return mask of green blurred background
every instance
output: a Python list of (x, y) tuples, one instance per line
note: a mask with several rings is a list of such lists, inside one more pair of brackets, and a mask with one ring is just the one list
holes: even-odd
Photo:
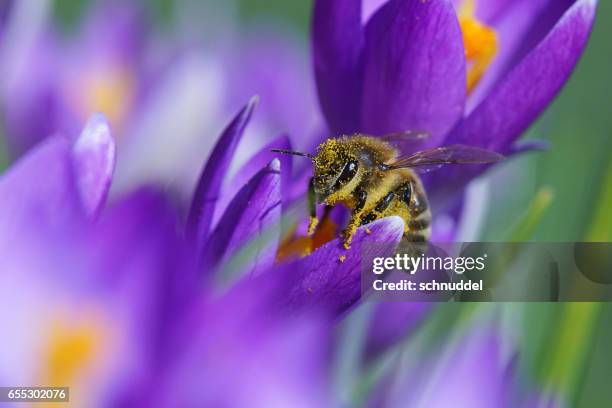
[[(612, 241), (612, 110), (610, 101), (612, 90), (612, 7), (611, 1), (600, 1), (598, 20), (590, 43), (572, 78), (558, 98), (526, 136), (550, 141), (551, 147), (548, 152), (530, 154), (506, 164), (488, 176), (488, 185), (503, 185), (504, 189), (496, 189), (490, 200), (480, 237), (486, 240), (501, 241), (510, 239), (548, 241)], [(563, 392), (571, 406), (596, 407), (612, 406), (612, 392), (609, 385), (612, 374), (612, 304), (491, 304), (478, 307), (492, 309), (504, 316), (512, 316), (509, 329), (520, 340), (519, 370), (524, 381), (536, 381), (542, 388)], [(309, 24), (310, 2), (278, 0), (241, 0), (233, 3), (233, 10), (242, 23), (251, 24), (274, 19), (286, 23), (303, 39), (302, 45), (307, 53)], [(86, 5), (84, 0), (62, 0), (55, 3), (54, 16), (68, 32), (78, 20)], [(172, 24), (176, 4), (167, 0), (152, 0), (151, 5), (161, 30)], [(442, 305), (430, 323), (454, 322), (463, 311), (456, 305)], [(5, 155), (0, 148), (0, 161), (6, 165)]]

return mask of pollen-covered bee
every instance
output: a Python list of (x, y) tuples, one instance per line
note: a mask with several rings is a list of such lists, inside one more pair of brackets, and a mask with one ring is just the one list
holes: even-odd
[(318, 146), (316, 155), (300, 152), (281, 150), (272, 150), (275, 152), (307, 157), (311, 159), (314, 166), (314, 175), (310, 180), (308, 197), (310, 216), (309, 234), (313, 234), (317, 225), (316, 204), (324, 204), (330, 207), (341, 204), (351, 211), (351, 218), (343, 234), (345, 248), (349, 248), (353, 236), (359, 226), (367, 224), (381, 218), (393, 215), (400, 216), (405, 222), (404, 238), (412, 242), (423, 242), (428, 240), (430, 233), (431, 216), (426, 193), (420, 179), (414, 170), (421, 169), (427, 170), (447, 164), (484, 164), (500, 161), (504, 157), (497, 153), (474, 147), (459, 145), (434, 148), (417, 152), (407, 156), (401, 156), (399, 150), (392, 145), (396, 142), (420, 141), (426, 138), (428, 134), (407, 132), (379, 137), (362, 135), (346, 136), (330, 139)]

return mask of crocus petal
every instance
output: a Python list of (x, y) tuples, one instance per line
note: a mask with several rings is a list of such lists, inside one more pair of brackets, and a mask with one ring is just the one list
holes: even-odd
[[(11, 101), (2, 105), (2, 112), (7, 148), (12, 158), (19, 157), (43, 139), (55, 133), (58, 129), (58, 120), (57, 116), (59, 105), (56, 90), (58, 44), (54, 35), (46, 31), (33, 33), (28, 32), (35, 29), (35, 22), (27, 21), (28, 33), (23, 33), (19, 30), (14, 30), (16, 35), (3, 37), (0, 52), (0, 68), (2, 75), (0, 82), (0, 93), (4, 101)], [(24, 2), (17, 2), (15, 10), (24, 15), (31, 12)]]
[[(505, 10), (509, 6), (513, 3), (516, 3), (516, 0), (475, 0), (475, 12), (477, 17), (484, 22), (489, 23), (493, 21), (501, 15)], [(459, 2), (455, 0), (455, 3), (460, 3), (460, 6), (466, 3), (466, 0)]]
[[(97, 223), (83, 223), (68, 232), (42, 229), (36, 224), (30, 230), (11, 237), (11, 250), (0, 249), (0, 270), (2, 274), (0, 318), (8, 332), (3, 332), (3, 342), (10, 347), (0, 351), (0, 377), (7, 381), (27, 381), (49, 375), (60, 376), (72, 384), (77, 384), (81, 391), (69, 397), (79, 406), (96, 406), (97, 392), (104, 392), (105, 398), (112, 399), (117, 392), (116, 381), (132, 383), (141, 375), (147, 376), (169, 356), (163, 352), (164, 339), (173, 332), (167, 327), (179, 314), (178, 306), (187, 303), (196, 286), (185, 278), (196, 276), (182, 266), (190, 265), (183, 256), (187, 253), (177, 227), (178, 219), (176, 212), (163, 195), (149, 191), (139, 191), (128, 198), (121, 200), (102, 213)], [(52, 356), (57, 354), (56, 342), (58, 333), (72, 338), (71, 333), (85, 334), (83, 343), (96, 345), (91, 349), (85, 348), (84, 358), (75, 351), (73, 342), (59, 347), (71, 357), (71, 368), (65, 371), (65, 360), (57, 361)], [(86, 378), (77, 374), (84, 371), (95, 373)], [(15, 366), (16, 357), (24, 360)], [(70, 151), (65, 148), (67, 163)]]
[(107, 120), (101, 115), (95, 115), (90, 118), (81, 134), (74, 144), (73, 151), (73, 157), (77, 182), (85, 211), (91, 216), (96, 216), (105, 202), (111, 182), (115, 165), (116, 152), (114, 140), (111, 135)]
[(437, 359), (428, 363), (427, 367), (435, 367), (429, 370), (399, 370), (391, 386), (378, 395), (382, 398), (376, 406), (423, 406), (435, 408), (453, 406), (459, 401), (464, 406), (477, 408), (494, 406), (503, 407), (512, 406), (511, 393), (513, 389), (511, 364), (503, 356), (499, 337), (490, 329), (476, 328), (457, 344), (451, 345), (451, 353), (437, 353)]
[(350, 134), (359, 130), (361, 97), (361, 57), (364, 40), (364, 35), (361, 20), (361, 1), (351, 0), (316, 0), (314, 6), (312, 32), (312, 39), (314, 66), (319, 99), (322, 110), (332, 131), (337, 134)]
[(365, 25), (376, 11), (385, 4), (389, 0), (362, 0), (362, 23)]
[[(536, 0), (532, 6), (536, 8), (538, 13), (530, 26), (528, 31), (522, 40), (512, 59), (509, 63), (510, 67), (515, 66), (544, 39), (572, 5), (576, 3), (576, 0)], [(529, 13), (525, 13), (525, 18), (530, 18)], [(540, 2), (540, 7), (537, 6)]]
[(130, 315), (123, 317), (132, 319), (132, 335), (141, 342), (135, 355), (144, 357), (148, 365), (167, 356), (147, 348), (158, 347), (168, 334), (167, 327), (181, 311), (183, 306), (188, 304), (197, 291), (195, 269), (188, 249), (178, 229), (179, 224), (177, 211), (160, 192), (147, 189), (141, 189), (120, 200), (103, 213), (97, 223), (91, 226), (89, 246), (91, 255), (89, 271), (95, 283), (94, 287), (104, 292), (112, 303), (122, 305), (122, 312)]
[[(147, 32), (146, 10), (136, 4), (108, 2), (104, 4), (98, 4), (90, 10), (83, 24), (84, 28), (81, 34), (86, 45), (100, 53), (110, 53), (115, 54), (121, 58), (131, 59), (142, 52)], [(109, 25), (110, 20), (113, 24)]]
[[(222, 100), (222, 72), (218, 63), (200, 53), (188, 52), (176, 56), (171, 63), (166, 65), (145, 81), (150, 85), (143, 84), (142, 93), (136, 97), (142, 102), (137, 114), (131, 118), (128, 132), (117, 140), (121, 158), (118, 162), (111, 190), (111, 195), (119, 195), (131, 192), (144, 184), (165, 185), (167, 189), (188, 206), (190, 202), (203, 165), (203, 159), (209, 155), (218, 138), (218, 129), (223, 129), (227, 123), (225, 119), (220, 119), (222, 109), (218, 102)], [(138, 79), (144, 79), (144, 73)]]
[(442, 371), (448, 374), (441, 378), (428, 378), (428, 387), (421, 388), (425, 391), (416, 400), (422, 402), (424, 406), (439, 407), (444, 407), (459, 401), (471, 407), (507, 406), (511, 382), (511, 377), (508, 372), (506, 364), (503, 359), (500, 340), (495, 334), (477, 331), (465, 339), (449, 360), (445, 362)]
[[(79, 40), (61, 50), (63, 55), (58, 57), (60, 68), (55, 80), (58, 84), (58, 95), (61, 99), (62, 116), (61, 121), (62, 130), (70, 131), (76, 124), (80, 125), (91, 114), (95, 112), (103, 113), (117, 134), (123, 134), (127, 128), (131, 131), (132, 121), (141, 111), (139, 106), (144, 104), (143, 94), (150, 98), (146, 81), (151, 81), (152, 68), (153, 64), (145, 62), (146, 58), (144, 54), (147, 23), (145, 17), (144, 9), (135, 4), (107, 2), (103, 4), (98, 4), (89, 9), (78, 34)], [(100, 86), (107, 90), (108, 96), (100, 97)], [(114, 22), (109, 26), (108, 21)]]
[(373, 304), (374, 312), (370, 320), (372, 325), (369, 330), (365, 347), (365, 358), (369, 360), (378, 356), (405, 337), (428, 315), (434, 304), (422, 302), (384, 302)]
[(294, 141), (301, 150), (324, 128), (328, 133), (317, 99), (316, 90), (311, 81), (312, 71), (309, 54), (304, 52), (301, 38), (289, 29), (285, 30), (280, 27), (257, 26), (255, 30), (246, 30), (237, 44), (226, 44), (222, 50), (224, 57), (222, 62), (225, 84), (232, 84), (223, 88), (224, 107), (238, 106), (253, 95), (258, 95), (261, 101), (257, 111), (236, 154), (237, 159), (241, 152), (246, 152), (247, 158), (255, 149), (248, 145), (260, 147), (263, 141), (268, 142), (270, 137), (286, 131), (289, 135), (300, 135)]
[(0, 5), (0, 30), (2, 30), (10, 14), (11, 8), (13, 5), (13, 1), (8, 0), (10, 1), (3, 1)]
[(282, 197), (288, 197), (292, 165), (292, 157), (288, 155), (283, 155), (271, 152), (271, 149), (278, 149), (291, 150), (291, 144), (288, 135), (282, 135), (268, 144), (252, 157), (240, 169), (223, 190), (215, 210), (215, 215), (213, 224), (216, 225), (219, 219), (224, 212), (231, 200), (235, 197), (238, 192), (250, 179), (275, 158), (280, 161), (281, 185)]
[[(171, 365), (160, 373), (161, 378), (148, 387), (140, 387), (136, 390), (143, 394), (133, 397), (131, 403), (121, 406), (148, 406), (153, 399), (159, 406), (292, 407), (334, 407), (329, 368), (329, 355), (333, 339), (328, 323), (311, 315), (302, 315), (296, 319), (268, 309), (263, 305), (268, 299), (247, 284), (237, 289), (213, 302), (201, 302), (175, 326), (174, 334), (176, 341), (172, 349), (183, 351), (174, 357)], [(150, 389), (155, 389), (157, 395), (152, 399)], [(146, 403), (135, 403), (134, 398), (141, 399)]]
[[(498, 81), (512, 69), (517, 62), (516, 58), (524, 47), (525, 39), (533, 28), (534, 24), (539, 24), (543, 11), (547, 9), (552, 0), (516, 0), (512, 1), (504, 0), (481, 0), (476, 2), (476, 13), (477, 19), (493, 29), (497, 35), (498, 39), (497, 53), (482, 79), (468, 99), (467, 111), (470, 112), (481, 103)], [(554, 0), (553, 3), (557, 4), (559, 0)]]
[[(203, 249), (202, 256), (202, 264), (206, 266), (209, 272), (213, 271), (216, 266), (228, 261), (231, 256), (236, 254), (239, 249), (246, 244), (248, 255), (240, 257), (240, 263), (247, 265), (240, 269), (249, 273), (257, 273), (267, 269), (273, 264), (276, 254), (280, 232), (281, 199), (280, 178), (280, 163), (278, 159), (274, 159), (270, 164), (254, 176), (238, 193), (228, 207), (217, 226), (208, 239)], [(255, 245), (251, 250), (247, 245)]]
[(578, 0), (567, 12), (543, 41), (515, 68), (507, 76), (492, 92), (486, 100), (454, 131), (449, 143), (465, 143), (504, 152), (514, 141), (542, 112), (556, 95), (567, 80), (583, 51), (588, 39), (595, 16), (596, 0)]
[[(290, 310), (299, 310), (305, 308), (319, 309), (331, 315), (337, 315), (345, 311), (361, 298), (361, 290), (362, 260), (377, 257), (392, 256), (403, 234), (404, 224), (401, 218), (393, 216), (379, 220), (365, 227), (359, 228), (349, 250), (344, 249), (342, 241), (337, 239), (326, 244), (310, 255), (295, 262), (285, 265), (278, 270), (271, 272), (277, 275), (284, 274), (288, 282), (283, 289), (281, 303)], [(261, 278), (274, 279), (269, 273)]]
[[(72, 286), (76, 281), (62, 279), (68, 268), (77, 268), (81, 265), (74, 253), (78, 252), (79, 241), (74, 241), (71, 233), (83, 216), (79, 195), (74, 183), (70, 155), (70, 142), (62, 138), (52, 137), (31, 150), (0, 177), (0, 267), (3, 282), (0, 286), (0, 319), (5, 327), (3, 341), (7, 347), (0, 355), (0, 377), (8, 381), (20, 380), (25, 381), (33, 377), (34, 370), (40, 369), (41, 358), (32, 360), (32, 350), (40, 350), (40, 339), (45, 329), (56, 316), (51, 316), (57, 304), (68, 297), (66, 286)], [(11, 364), (21, 359), (23, 364)]]
[(83, 211), (77, 189), (73, 177), (73, 171), (70, 158), (70, 143), (65, 139), (58, 137), (53, 137), (39, 145), (27, 155), (9, 169), (0, 179), (0, 239), (13, 239), (25, 223), (51, 227), (60, 227), (82, 217)]
[(193, 197), (186, 228), (188, 236), (193, 240), (198, 248), (203, 243), (208, 234), (212, 221), (214, 211), (223, 179), (239, 142), (249, 121), (258, 100), (255, 96), (236, 116), (224, 131), (214, 148), (201, 174)]
[(465, 55), (460, 27), (453, 6), (447, 0), (433, 1), (410, 0), (406, 1), (391, 0), (372, 17), (366, 28), (366, 43), (364, 53), (364, 86), (362, 104), (362, 130), (373, 135), (408, 130), (423, 130), (432, 134), (431, 144), (437, 143), (462, 115), (466, 96), (466, 76)]

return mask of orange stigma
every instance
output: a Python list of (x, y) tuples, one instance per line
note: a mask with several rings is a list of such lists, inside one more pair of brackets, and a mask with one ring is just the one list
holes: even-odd
[(474, 0), (465, 0), (459, 13), (459, 20), (462, 32), (466, 56), (468, 72), (467, 75), (467, 84), (468, 94), (473, 91), (480, 81), (493, 61), (498, 51), (498, 42), (497, 33), (490, 27), (478, 21), (475, 15), (475, 7)]
[(277, 253), (277, 261), (280, 262), (288, 260), (307, 256), (320, 247), (337, 237), (338, 225), (332, 221), (330, 217), (325, 217), (315, 230), (312, 236), (296, 236), (294, 231), (282, 242)]

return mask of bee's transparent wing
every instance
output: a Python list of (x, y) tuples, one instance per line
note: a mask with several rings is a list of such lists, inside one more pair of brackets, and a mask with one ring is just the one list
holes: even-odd
[(374, 138), (382, 140), (396, 147), (405, 152), (413, 152), (419, 149), (429, 138), (430, 134), (426, 132), (416, 131), (401, 131), (403, 132), (392, 133), (379, 136), (371, 136)]
[(463, 145), (452, 145), (450, 146), (439, 147), (417, 152), (408, 156), (402, 157), (387, 165), (387, 169), (411, 168), (415, 168), (422, 172), (434, 170), (446, 164), (486, 164), (498, 162), (504, 159), (504, 156), (498, 153), (476, 147)]
[(404, 131), (400, 132), (387, 134), (380, 136), (375, 136), (378, 138), (387, 142), (392, 143), (411, 143), (416, 142), (420, 143), (428, 139), (431, 135), (427, 132), (417, 131)]

